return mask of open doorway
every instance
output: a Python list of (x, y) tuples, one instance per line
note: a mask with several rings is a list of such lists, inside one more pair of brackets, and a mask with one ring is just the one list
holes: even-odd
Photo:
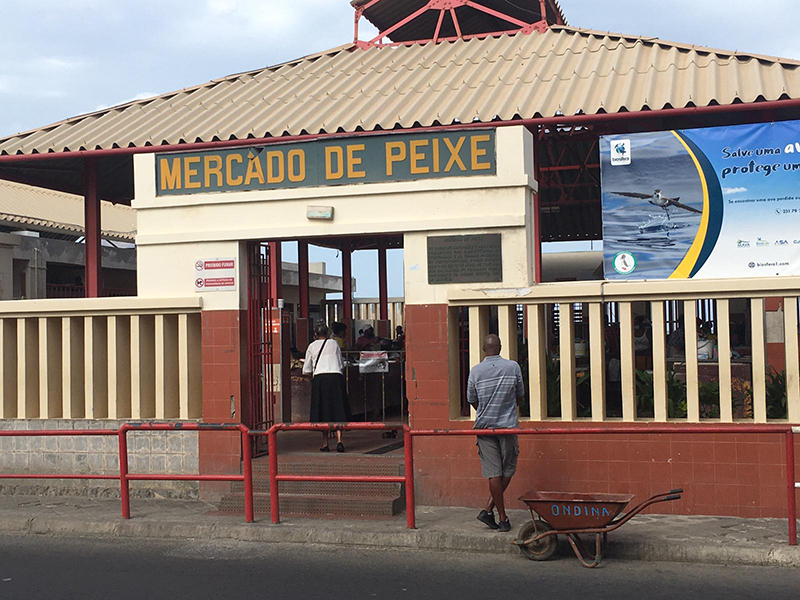
[[(344, 361), (344, 374), (353, 421), (408, 422), (408, 403), (406, 399), (403, 262), (403, 235), (284, 240), (251, 244), (250, 300), (248, 306), (251, 395), (250, 404), (260, 407), (250, 412), (265, 414), (270, 422), (305, 422), (309, 420), (311, 382), (302, 373), (303, 361), (316, 324), (324, 323), (332, 330), (334, 325), (347, 327), (339, 342)], [(388, 444), (378, 433), (369, 435), (353, 434), (347, 451), (370, 452)], [(252, 297), (256, 287), (261, 297)], [(286, 435), (288, 442), (296, 436)]]

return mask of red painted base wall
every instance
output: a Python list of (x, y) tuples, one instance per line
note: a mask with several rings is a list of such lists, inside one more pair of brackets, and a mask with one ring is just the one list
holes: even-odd
[[(240, 423), (243, 419), (242, 415), (243, 397), (247, 392), (246, 368), (247, 364), (245, 341), (246, 311), (203, 311), (202, 318), (203, 421), (217, 423)], [(199, 469), (201, 474), (239, 474), (241, 469), (241, 442), (239, 432), (199, 432)], [(201, 485), (201, 493), (204, 498), (210, 499), (228, 490), (229, 484), (211, 482)]]
[[(521, 436), (519, 468), (506, 496), (510, 508), (525, 508), (517, 498), (528, 490), (633, 493), (638, 502), (653, 494), (681, 486), (686, 492), (680, 502), (656, 505), (651, 512), (752, 517), (785, 517), (787, 513), (784, 440), (782, 435), (748, 434), (660, 434), (656, 435), (631, 435)], [(443, 305), (406, 305), (407, 378), (411, 425), (415, 428), (445, 428), (470, 427), (469, 423), (449, 421), (447, 307)], [(417, 499), (420, 504), (480, 507), (488, 499), (488, 487), (481, 475), (474, 438), (440, 438), (415, 439), (415, 468)], [(800, 481), (799, 463), (795, 480)], [(798, 439), (797, 455), (800, 460), (800, 443)]]

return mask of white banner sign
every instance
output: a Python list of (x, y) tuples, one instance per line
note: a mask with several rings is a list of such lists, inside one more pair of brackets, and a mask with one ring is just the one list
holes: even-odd
[(194, 267), (194, 286), (196, 292), (236, 291), (236, 262), (234, 258), (229, 258), (225, 259), (200, 259), (195, 262)]
[(389, 370), (388, 355), (387, 351), (369, 351), (369, 352), (360, 352), (359, 369), (359, 373), (387, 373)]

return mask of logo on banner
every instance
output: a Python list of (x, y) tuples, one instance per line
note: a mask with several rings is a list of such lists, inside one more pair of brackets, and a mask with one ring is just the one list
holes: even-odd
[(625, 275), (632, 273), (636, 268), (636, 258), (631, 252), (620, 252), (614, 256), (612, 263), (613, 267), (617, 273)]
[(622, 166), (631, 164), (631, 141), (627, 139), (625, 140), (615, 140), (611, 142), (611, 159), (610, 161), (612, 166)]

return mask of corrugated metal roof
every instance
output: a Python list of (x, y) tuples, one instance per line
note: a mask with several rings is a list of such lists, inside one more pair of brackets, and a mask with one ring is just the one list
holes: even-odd
[[(40, 228), (73, 232), (79, 234), (84, 234), (84, 203), (82, 197), (36, 187), (0, 180), (0, 222), (33, 229)], [(105, 238), (128, 241), (134, 241), (136, 232), (136, 211), (129, 207), (101, 201), (101, 216), (102, 234)]]
[[(430, 0), (382, 0), (365, 9), (363, 15), (380, 31), (385, 31), (427, 5)], [(464, 36), (518, 29), (514, 24), (481, 11), (468, 5), (459, 5), (454, 8), (461, 32)], [(539, 0), (480, 0), (475, 3), (527, 23), (532, 24), (542, 20), (542, 12)], [(440, 9), (429, 9), (412, 21), (399, 28), (388, 36), (394, 42), (414, 41), (433, 38), (440, 15)], [(544, 20), (551, 24), (565, 23), (560, 7), (556, 1), (549, 1), (546, 5)], [(442, 21), (439, 39), (458, 36), (451, 17), (447, 15)], [(369, 5), (370, 0), (354, 0), (350, 3), (355, 7)]]
[(630, 37), (566, 27), (553, 27), (548, 32), (430, 44), (356, 50), (349, 46), (272, 67), (228, 77), (195, 87), (69, 119), (40, 129), (0, 139), (0, 155), (40, 153), (282, 136), (415, 127), (475, 121), (509, 120), (586, 113), (630, 111), (800, 98), (800, 65), (798, 61), (708, 49), (650, 38)]

